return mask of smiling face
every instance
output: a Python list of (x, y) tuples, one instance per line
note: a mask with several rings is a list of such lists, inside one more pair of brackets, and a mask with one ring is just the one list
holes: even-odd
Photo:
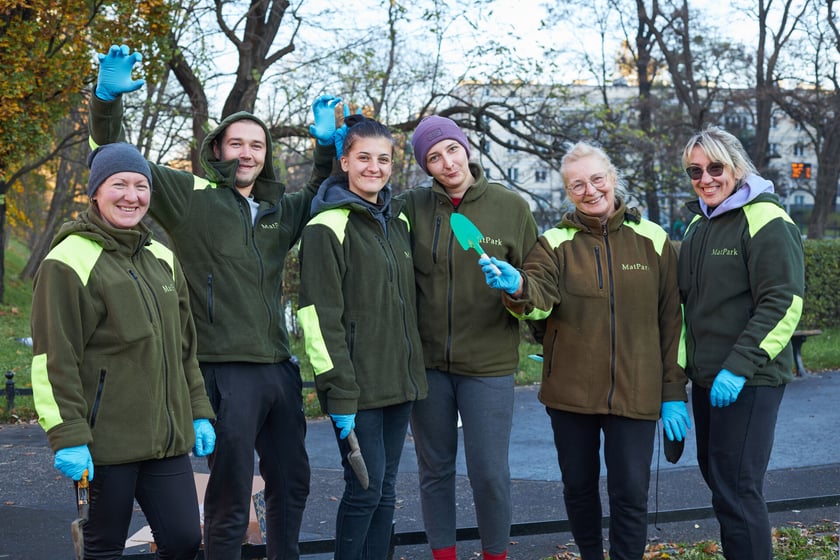
[(733, 193), (739, 180), (734, 176), (732, 168), (727, 165), (723, 165), (723, 171), (720, 176), (714, 177), (709, 173), (708, 168), (712, 163), (719, 163), (711, 160), (701, 146), (696, 145), (691, 149), (687, 163), (687, 167), (699, 167), (702, 171), (702, 176), (696, 180), (691, 180), (694, 190), (698, 196), (708, 207), (713, 208), (718, 206)]
[(239, 164), (236, 174), (236, 186), (243, 196), (249, 196), (255, 182), (262, 171), (267, 157), (267, 146), (265, 130), (257, 123), (246, 118), (232, 123), (224, 130), (222, 137), (213, 146), (215, 156), (221, 161), (238, 160)]
[(151, 192), (148, 180), (144, 175), (134, 172), (120, 172), (108, 177), (95, 192), (92, 199), (97, 206), (102, 217), (107, 223), (115, 227), (126, 229), (136, 226), (146, 214), (149, 207)]
[(604, 221), (616, 212), (615, 201), (616, 177), (600, 158), (590, 155), (565, 164), (563, 174), (564, 181), (568, 195), (579, 212), (584, 214), (597, 217)]
[(360, 136), (354, 139), (348, 153), (342, 156), (340, 161), (342, 169), (348, 174), (349, 190), (369, 202), (376, 203), (379, 193), (387, 184), (390, 178), (392, 170), (392, 143), (390, 139), (382, 136), (362, 137)]
[(426, 155), (426, 163), (428, 171), (446, 190), (449, 195), (456, 198), (462, 197), (464, 193), (473, 183), (474, 179), (469, 169), (468, 154), (462, 145), (454, 139), (447, 139), (434, 144), (428, 151)]

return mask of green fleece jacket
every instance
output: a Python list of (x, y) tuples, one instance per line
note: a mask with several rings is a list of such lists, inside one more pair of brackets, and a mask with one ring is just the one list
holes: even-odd
[[(253, 222), (249, 202), (234, 188), (237, 161), (218, 161), (213, 153), (212, 144), (232, 122), (248, 119), (262, 126), (267, 134), (267, 154), (273, 154), (270, 133), (262, 122), (251, 114), (242, 112), (231, 115), (206, 137), (201, 150), (201, 160), (207, 178), (203, 179), (186, 172), (150, 163), (155, 188), (149, 213), (165, 230), (173, 242), (175, 252), (184, 268), (190, 290), (190, 299), (199, 340), (198, 357), (201, 362), (229, 362), (276, 363), (289, 359), (290, 353), (282, 295), (283, 273), (286, 254), (297, 241), (309, 217), (309, 208), (318, 186), (331, 173), (335, 147), (316, 147), (315, 166), (306, 190), (284, 195), (285, 187), (277, 178), (272, 160), (269, 156), (252, 192), (259, 209)], [(121, 140), (122, 101), (107, 102), (93, 96), (90, 103), (92, 144), (99, 145)]]
[(131, 230), (108, 226), (92, 207), (77, 221), (64, 223), (34, 278), (31, 324), (33, 340), (32, 384), (36, 409), (53, 451), (88, 443), (95, 465), (109, 465), (175, 456), (187, 453), (194, 445), (193, 419), (214, 417), (196, 358), (196, 340), (185, 279), (170, 250), (150, 240), (150, 231), (142, 224)]
[(717, 209), (702, 208), (696, 200), (686, 206), (696, 215), (687, 228), (680, 252), (679, 282), (685, 309), (687, 361), (686, 372), (693, 383), (709, 389), (720, 370), (724, 368), (747, 379), (746, 385), (775, 386), (792, 381), (793, 354), (790, 341), (801, 316), (804, 294), (804, 258), (800, 231), (762, 178), (752, 174), (739, 189)]
[(655, 223), (642, 219), (636, 209), (628, 209), (619, 198), (616, 213), (603, 225), (596, 218), (577, 212), (567, 214), (559, 224), (542, 235), (523, 265), (524, 292), (518, 300), (504, 295), (505, 304), (521, 318), (547, 319), (543, 345), (544, 351), (543, 375), (539, 398), (547, 407), (582, 414), (610, 414), (644, 420), (658, 420), (663, 401), (687, 401), (686, 377), (680, 363), (682, 318), (677, 280), (677, 255), (665, 231)]
[(414, 279), (408, 229), (405, 217), (400, 215), (400, 201), (390, 201), (390, 188), (380, 192), (380, 204), (371, 204), (347, 190), (346, 177), (338, 176), (326, 180), (313, 204), (313, 217), (303, 232), (300, 251), (301, 283), (299, 321), (304, 331), (306, 351), (313, 368), (323, 411), (332, 414), (347, 414), (426, 398), (427, 385), (417, 324)]
[(527, 202), (519, 195), (500, 184), (488, 182), (480, 166), (471, 163), (469, 167), (475, 181), (456, 208), (443, 187), (436, 181), (429, 187), (414, 188), (397, 196), (405, 202), (404, 212), (410, 220), (417, 292), (418, 317), (426, 367), (460, 375), (477, 376), (508, 376), (517, 370), (519, 361), (518, 349), (521, 336), (518, 320), (506, 311), (496, 291), (488, 287), (478, 262), (479, 254), (472, 250), (464, 250), (454, 237), (450, 225), (450, 216), (455, 212), (465, 215), (477, 226), (484, 236), (482, 247), (486, 253), (519, 267), (537, 238), (537, 228)]

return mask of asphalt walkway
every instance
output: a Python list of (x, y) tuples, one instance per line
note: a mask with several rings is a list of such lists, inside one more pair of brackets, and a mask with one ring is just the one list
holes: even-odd
[[(37, 424), (0, 425), (0, 560), (73, 559), (69, 525), (76, 516), (73, 488), (52, 466), (52, 456), (43, 433)], [(826, 372), (797, 380), (789, 385), (782, 403), (765, 491), (769, 501), (840, 494), (840, 372)], [(513, 482), (513, 522), (520, 523), (566, 519), (562, 490), (548, 417), (536, 397), (537, 387), (517, 387), (510, 463)], [(304, 519), (302, 540), (328, 539), (333, 536), (335, 512), (343, 487), (338, 453), (330, 425), (327, 420), (311, 420), (306, 440), (312, 467), (311, 491)], [(682, 459), (676, 466), (667, 462), (658, 447), (651, 466), (650, 512), (709, 507), (710, 495), (697, 469), (693, 440), (690, 433)], [(407, 438), (398, 483), (397, 532), (422, 531), (423, 526), (417, 493), (417, 469), (412, 438)], [(569, 533), (555, 533), (514, 538), (510, 548), (511, 560), (540, 560), (560, 551), (575, 550)], [(650, 525), (649, 538), (667, 542), (687, 542), (718, 538), (718, 528), (715, 519), (705, 519)], [(836, 504), (814, 509), (798, 508), (771, 514), (775, 526), (840, 519), (840, 509)], [(475, 527), (471, 493), (461, 452), (457, 469), (458, 527)], [(410, 560), (430, 558), (426, 545), (398, 547), (396, 557)], [(477, 541), (459, 543), (459, 559), (475, 559), (481, 548)], [(132, 524), (132, 534), (146, 524), (138, 509)], [(205, 461), (194, 458), (195, 472), (207, 472)], [(326, 560), (332, 555), (311, 555), (308, 560)], [(134, 552), (149, 550), (141, 546), (128, 550)]]

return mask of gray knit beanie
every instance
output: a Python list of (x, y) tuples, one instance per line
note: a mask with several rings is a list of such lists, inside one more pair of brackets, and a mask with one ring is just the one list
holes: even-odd
[(126, 143), (114, 143), (100, 146), (88, 155), (88, 164), (90, 171), (87, 191), (91, 199), (96, 191), (108, 177), (120, 172), (135, 172), (143, 175), (147, 178), (151, 191), (152, 183), (151, 171), (147, 162), (140, 153), (136, 146)]
[(455, 140), (464, 147), (468, 160), (470, 155), (469, 142), (465, 134), (455, 122), (448, 118), (435, 115), (431, 115), (422, 119), (412, 136), (411, 140), (416, 162), (428, 174), (426, 159), (428, 152), (434, 145), (443, 140), (450, 139)]

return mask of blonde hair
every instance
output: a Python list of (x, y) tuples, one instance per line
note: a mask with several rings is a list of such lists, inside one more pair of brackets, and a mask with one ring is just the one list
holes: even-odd
[(566, 173), (567, 166), (580, 160), (591, 157), (602, 163), (605, 167), (608, 175), (615, 178), (616, 188), (620, 195), (625, 191), (625, 182), (607, 154), (602, 148), (584, 141), (579, 141), (569, 147), (560, 161), (560, 173), (565, 187), (568, 188)]
[(747, 175), (757, 173), (757, 170), (738, 139), (730, 133), (717, 126), (709, 125), (692, 136), (687, 143), (683, 151), (682, 158), (683, 167), (688, 166), (692, 150), (698, 146), (712, 162), (719, 162), (732, 169), (734, 177), (738, 180), (744, 179)]

